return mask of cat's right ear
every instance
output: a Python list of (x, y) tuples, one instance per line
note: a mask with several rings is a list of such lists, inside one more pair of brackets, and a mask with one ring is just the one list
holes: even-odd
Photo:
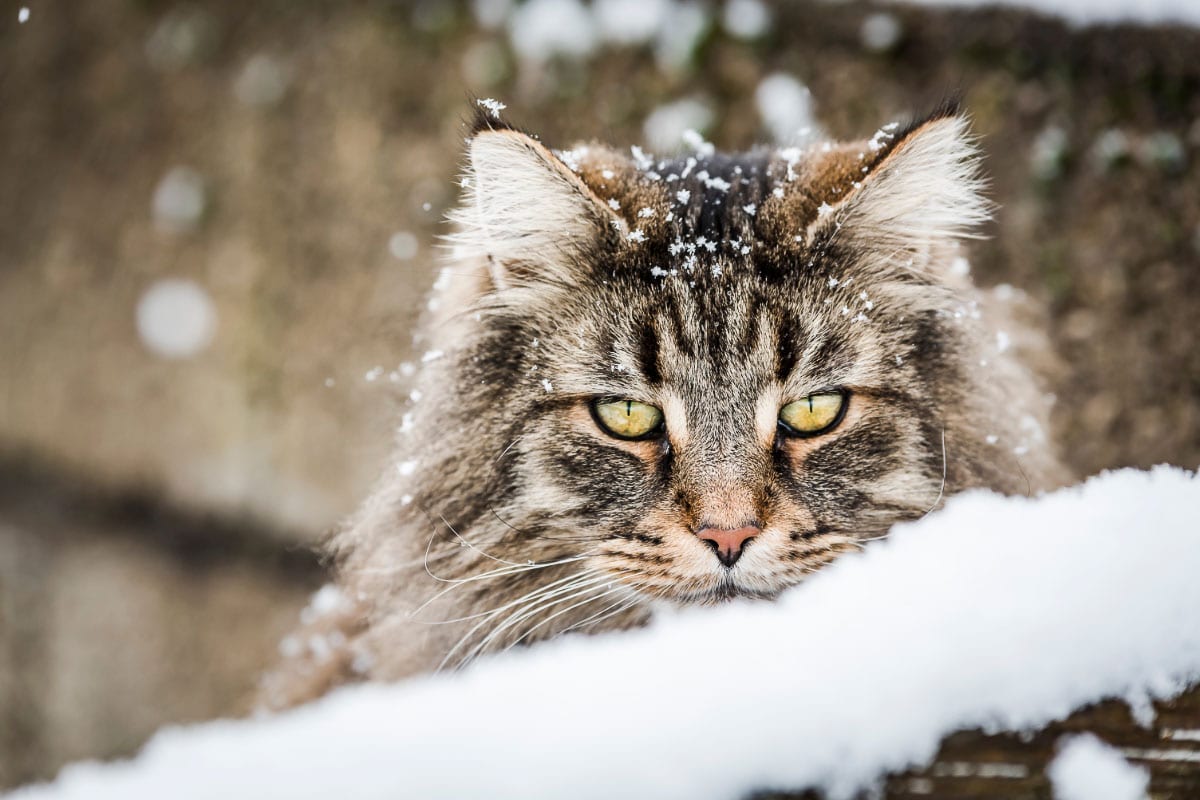
[(502, 125), (477, 126), (468, 143), (468, 169), (464, 184), (468, 191), (465, 206), (454, 217), (460, 228), (454, 239), (462, 254), (486, 258), (495, 290), (541, 283), (575, 284), (574, 273), (595, 249), (621, 240), (627, 224), (594, 193), (567, 165), (533, 137)]

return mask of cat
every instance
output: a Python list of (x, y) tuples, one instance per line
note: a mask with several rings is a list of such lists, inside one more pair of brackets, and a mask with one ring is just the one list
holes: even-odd
[(434, 287), (415, 404), (401, 423), (397, 458), (354, 519), (333, 540), (340, 594), (299, 639), (291, 661), (267, 685), (268, 706), (292, 705), (355, 677), (384, 680), (464, 666), (482, 655), (571, 632), (592, 632), (643, 625), (656, 608), (775, 597), (841, 555), (885, 536), (895, 522), (921, 518), (950, 495), (975, 486), (1012, 494), (1052, 489), (1067, 479), (1047, 431), (1048, 398), (1017, 354), (1041, 350), (1039, 338), (1016, 320), (1024, 304), (1012, 290), (981, 292), (972, 285), (962, 245), (989, 217), (977, 149), (966, 117), (951, 103), (907, 125), (887, 124), (866, 141), (724, 155), (693, 135), (694, 153), (663, 160), (594, 143), (559, 153), (501, 119), (496, 105), (483, 102), (468, 138), (463, 208), (453, 214), (452, 260)]

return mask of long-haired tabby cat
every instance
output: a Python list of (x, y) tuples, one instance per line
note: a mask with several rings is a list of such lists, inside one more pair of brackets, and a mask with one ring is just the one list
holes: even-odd
[(467, 664), (480, 655), (549, 637), (638, 625), (660, 604), (705, 605), (736, 598), (772, 598), (839, 556), (934, 508), (945, 496), (974, 486), (1021, 494), (1057, 485), (1063, 474), (1044, 432), (1048, 403), (1017, 356), (1033, 338), (1013, 320), (1012, 299), (972, 287), (960, 245), (987, 217), (975, 149), (964, 118), (949, 107), (907, 126), (887, 125), (867, 141), (726, 155), (697, 140), (693, 154), (666, 160), (592, 144), (557, 153), (484, 109), (471, 134), (452, 264), (443, 271), (427, 323), (419, 400), (402, 422), (398, 457), (356, 518), (334, 539), (343, 602), (295, 639), (297, 654), (269, 684), (268, 703), (296, 703), (356, 674), (384, 680)]

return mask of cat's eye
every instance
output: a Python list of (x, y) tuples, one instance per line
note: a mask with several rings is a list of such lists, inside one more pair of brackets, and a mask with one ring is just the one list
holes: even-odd
[(804, 437), (819, 435), (833, 429), (843, 418), (847, 404), (845, 391), (837, 390), (814, 393), (787, 404), (779, 411), (779, 424), (787, 432), (794, 435)]
[(655, 406), (634, 400), (601, 398), (593, 402), (591, 408), (594, 419), (605, 432), (617, 438), (631, 440), (650, 438), (659, 434), (663, 426), (663, 412)]

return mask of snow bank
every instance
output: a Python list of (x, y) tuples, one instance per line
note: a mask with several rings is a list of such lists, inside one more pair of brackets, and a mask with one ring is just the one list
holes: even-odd
[(736, 798), (755, 788), (818, 786), (842, 798), (885, 773), (929, 761), (943, 735), (961, 728), (1035, 729), (1101, 697), (1127, 697), (1145, 710), (1147, 697), (1169, 697), (1200, 679), (1199, 480), (1180, 469), (1111, 473), (1035, 501), (974, 493), (953, 498), (944, 511), (896, 529), (890, 540), (834, 564), (775, 603), (738, 604), (669, 616), (647, 630), (601, 637), (568, 639), (493, 660), (461, 675), (344, 690), (312, 706), (269, 720), (215, 723), (160, 733), (132, 763), (68, 767), (54, 784), (16, 793), (20, 798), (201, 798), (589, 797)]

